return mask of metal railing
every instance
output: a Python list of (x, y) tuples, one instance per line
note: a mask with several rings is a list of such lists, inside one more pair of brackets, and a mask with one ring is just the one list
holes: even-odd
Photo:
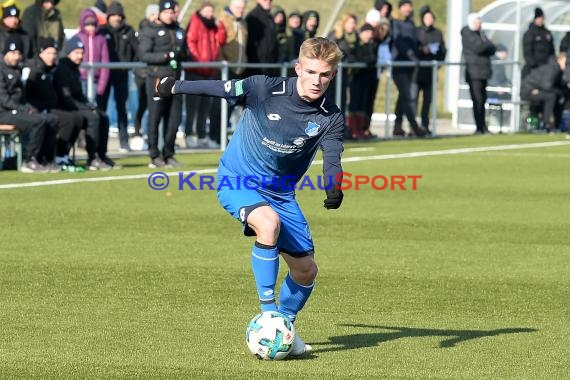
[[(384, 136), (390, 136), (390, 122), (389, 117), (392, 107), (392, 72), (394, 67), (431, 67), (432, 93), (431, 116), (432, 134), (437, 136), (438, 103), (438, 88), (439, 84), (438, 69), (443, 66), (464, 66), (465, 62), (431, 61), (408, 62), (394, 61), (375, 65), (379, 77), (381, 71), (385, 71), (386, 82), (385, 91), (385, 107)], [(231, 63), (224, 61), (217, 62), (181, 62), (182, 69), (193, 68), (214, 68), (221, 71), (221, 80), (228, 80), (230, 69), (235, 68), (249, 68), (278, 69), (281, 76), (287, 76), (287, 71), (294, 67), (294, 62), (278, 64), (257, 64), (251, 63), (243, 64)], [(99, 68), (120, 69), (137, 69), (147, 67), (146, 63), (136, 62), (111, 62), (109, 63), (85, 63), (80, 66), (88, 70), (87, 87), (87, 97), (92, 102), (95, 98), (95, 69)], [(370, 68), (371, 66), (361, 63), (340, 63), (337, 71), (335, 101), (337, 105), (341, 103), (342, 94), (343, 68)], [(224, 99), (221, 99), (221, 110), (220, 149), (225, 150), (227, 143), (228, 121), (228, 106)], [(515, 111), (511, 118), (511, 126), (520, 113), (520, 104), (519, 89), (512, 85), (511, 90), (513, 103)], [(512, 65), (518, 69), (521, 64), (517, 61), (494, 61), (493, 65)]]

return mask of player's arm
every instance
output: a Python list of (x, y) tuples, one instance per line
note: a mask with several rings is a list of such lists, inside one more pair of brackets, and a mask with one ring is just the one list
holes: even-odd
[(343, 144), (344, 122), (340, 116), (333, 126), (324, 137), (321, 143), (321, 148), (323, 152), (323, 173), (325, 180), (325, 185), (327, 198), (324, 201), (324, 207), (328, 209), (336, 209), (340, 207), (343, 199), (343, 193), (341, 189), (342, 172), (341, 157), (343, 150)]

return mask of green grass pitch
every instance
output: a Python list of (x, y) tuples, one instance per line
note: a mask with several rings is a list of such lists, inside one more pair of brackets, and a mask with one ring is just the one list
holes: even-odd
[[(262, 363), (249, 354), (243, 339), (249, 319), (258, 312), (248, 253), (254, 240), (242, 236), (239, 224), (220, 208), (214, 191), (152, 191), (147, 185), (147, 158), (123, 159), (124, 170), (105, 173), (30, 175), (0, 172), (0, 243), (0, 378), (91, 378), (366, 379), (376, 378), (439, 379), (567, 379), (570, 371), (570, 145), (557, 136), (518, 135), (346, 144), (344, 170), (359, 175), (422, 175), (416, 191), (377, 191), (367, 186), (358, 191), (346, 191), (344, 205), (336, 212), (322, 208), (323, 191), (298, 191), (298, 199), (311, 225), (320, 270), (314, 294), (300, 315), (296, 328), (315, 351), (302, 359)], [(439, 154), (405, 158), (407, 153), (556, 141), (561, 145)], [(129, 175), (134, 179), (7, 189), (5, 185), (70, 178), (75, 179)], [(180, 155), (186, 170), (215, 168), (218, 154)], [(389, 155), (393, 158), (350, 162), (351, 157)], [(314, 165), (309, 174), (320, 174), (320, 165)]]

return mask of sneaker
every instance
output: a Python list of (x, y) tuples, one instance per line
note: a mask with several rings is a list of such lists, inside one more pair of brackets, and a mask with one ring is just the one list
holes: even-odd
[(56, 164), (55, 162), (51, 162), (45, 165), (44, 165), (48, 173), (58, 173), (62, 171), (61, 166)]
[(149, 168), (162, 168), (166, 166), (166, 164), (164, 160), (160, 157), (155, 157), (157, 158), (152, 159), (150, 163), (148, 165)]
[(48, 171), (46, 167), (42, 165), (34, 158), (32, 158), (24, 163), (19, 170), (23, 173), (47, 173)]
[(220, 149), (220, 144), (219, 144), (215, 141), (211, 139), (207, 139), (207, 140), (206, 144), (207, 148), (212, 149)]
[(189, 149), (197, 148), (198, 146), (198, 141), (197, 136), (193, 135), (186, 137), (186, 148)]
[(104, 162), (104, 163), (108, 165), (113, 169), (121, 169), (122, 167), (122, 166), (118, 164), (111, 159), (107, 156), (106, 156), (100, 160)]
[(184, 166), (182, 164), (172, 157), (166, 159), (165, 164), (166, 167), (175, 168)]
[(87, 169), (91, 171), (100, 170), (104, 171), (108, 171), (112, 169), (112, 166), (109, 165), (103, 161), (98, 158), (96, 158), (87, 162)]
[(292, 347), (292, 349), (289, 355), (294, 356), (300, 356), (308, 352), (312, 351), (312, 346), (309, 345), (304, 342), (300, 337), (298, 333), (296, 333), (295, 336)]

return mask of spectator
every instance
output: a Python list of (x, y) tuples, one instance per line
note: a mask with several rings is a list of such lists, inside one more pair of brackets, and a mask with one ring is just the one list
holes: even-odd
[(391, 18), (392, 6), (392, 5), (389, 1), (385, 0), (376, 0), (375, 3), (375, 9), (379, 11), (381, 16), (381, 17), (389, 19)]
[(278, 6), (273, 6), (270, 11), (276, 28), (277, 48), (277, 62), (280, 63), (287, 62), (290, 60), (289, 55), (288, 43), (287, 32), (286, 15), (285, 11), (282, 7)]
[(377, 78), (376, 69), (374, 65), (376, 62), (378, 45), (374, 38), (375, 29), (371, 24), (365, 23), (361, 28), (358, 35), (359, 37), (358, 44), (355, 50), (355, 59), (359, 62), (367, 64), (369, 67), (354, 69), (350, 86), (350, 98), (349, 113), (347, 127), (351, 138), (356, 139), (372, 137), (368, 132), (369, 128), (370, 120), (368, 112), (375, 100), (374, 96), (370, 96), (376, 89), (371, 87), (377, 86)]
[(107, 148), (109, 128), (109, 120), (106, 114), (98, 108), (96, 104), (89, 101), (83, 91), (79, 67), (83, 60), (84, 50), (84, 44), (78, 36), (74, 36), (66, 44), (63, 50), (64, 57), (60, 58), (54, 72), (54, 85), (59, 102), (59, 108), (68, 111), (75, 111), (83, 116), (86, 120), (86, 130), (87, 170), (108, 170), (121, 167), (107, 156)]
[(489, 133), (486, 123), (485, 112), (485, 105), (487, 97), (487, 92), (486, 90), (487, 82), (492, 76), (492, 70), (490, 57), (495, 54), (496, 48), (494, 44), (489, 40), (481, 29), (481, 21), (477, 13), (471, 13), (468, 17), (468, 25), (463, 27), (461, 31), (463, 50), (463, 55), (466, 66), (465, 74), (466, 82), (468, 83), (471, 97), (473, 102), (473, 113), (476, 126), (476, 134), (484, 134)]
[(5, 42), (9, 35), (13, 34), (17, 34), (20, 38), (22, 42), (22, 51), (23, 59), (27, 59), (33, 57), (30, 38), (21, 26), (21, 21), (19, 17), (20, 13), (20, 9), (14, 4), (9, 5), (9, 6), (2, 8), (2, 24), (0, 27), (0, 50), (4, 49)]
[[(257, 6), (247, 14), (246, 19), (248, 32), (247, 49), (247, 55), (250, 63), (277, 63), (277, 34), (275, 25), (272, 17), (270, 13), (271, 5), (271, 0), (257, 0)], [(246, 76), (261, 74), (271, 75), (275, 70), (270, 69), (247, 68)]]
[[(119, 1), (113, 1), (107, 9), (107, 15), (108, 21), (105, 25), (101, 27), (100, 32), (106, 40), (108, 49), (110, 62), (131, 62), (136, 60), (136, 53), (138, 46), (138, 42), (133, 28), (125, 22), (125, 16), (123, 7)], [(130, 150), (129, 145), (127, 128), (128, 122), (127, 110), (126, 106), (129, 90), (129, 69), (115, 69), (110, 71), (109, 84), (101, 97), (100, 102), (101, 109), (107, 109), (108, 101), (111, 88), (113, 88), (114, 97), (117, 114), (117, 118), (119, 133), (120, 149), (124, 151)]]
[(551, 33), (544, 25), (545, 20), (543, 10), (537, 7), (534, 12), (534, 20), (529, 26), (528, 30), (523, 34), (523, 53), (525, 61), (525, 66), (523, 67), (522, 74), (523, 78), (533, 69), (547, 63), (550, 59), (554, 57), (555, 52), (553, 38)]
[[(508, 60), (509, 55), (508, 50), (506, 46), (502, 44), (497, 44), (495, 54), (492, 58), (492, 76), (488, 83), (490, 86), (503, 87), (511, 87), (511, 81), (508, 77), (506, 71), (506, 65), (502, 64), (493, 64), (502, 61)], [(501, 95), (504, 93), (500, 93)]]
[[(87, 8), (82, 10), (80, 14), (79, 25), (79, 30), (76, 35), (83, 43), (84, 48), (83, 63), (93, 64), (94, 63), (109, 63), (109, 51), (106, 38), (101, 32), (97, 30), (98, 26), (98, 21), (96, 15), (91, 9)], [(106, 110), (106, 105), (103, 96), (107, 89), (109, 82), (110, 71), (109, 68), (98, 68), (94, 70), (94, 86), (96, 91), (96, 95), (95, 99), (100, 110)], [(89, 70), (88, 68), (80, 68), (81, 78), (86, 92)], [(88, 98), (91, 99), (91, 94), (87, 93)]]
[[(444, 61), (447, 51), (441, 31), (434, 26), (436, 18), (429, 6), (423, 6), (420, 11), (420, 15), (422, 26), (418, 27), (417, 32), (419, 47), (418, 58), (422, 61)], [(423, 100), (421, 111), (421, 125), (430, 136), (431, 132), (429, 128), (431, 103), (433, 98), (432, 87), (432, 67), (420, 67), (418, 73), (416, 81), (413, 87), (412, 95), (416, 102), (416, 110), (418, 109), (419, 95), (421, 92)]]
[[(344, 13), (336, 23), (332, 31), (327, 38), (335, 42), (343, 53), (342, 62), (348, 63), (352, 63), (356, 61), (356, 50), (358, 43), (358, 34), (356, 29), (357, 21), (357, 16), (351, 13)], [(349, 74), (350, 70), (343, 67), (342, 70), (342, 78), (341, 101), (338, 105), (343, 115), (345, 115), (347, 106), (347, 91), (349, 87), (351, 79)], [(332, 81), (327, 92), (330, 99), (335, 99), (338, 76), (337, 79)]]
[(37, 109), (25, 100), (19, 65), (22, 59), (23, 43), (18, 35), (12, 34), (6, 40), (2, 51), (3, 56), (0, 62), (0, 123), (15, 125), (19, 132), (29, 140), (25, 146), (24, 157), (24, 163), (20, 170), (25, 173), (37, 173), (51, 171), (59, 171), (59, 168), (49, 167), (44, 166), (42, 161), (47, 152), (54, 149), (53, 142), (55, 138), (55, 130), (58, 118), (52, 115), (39, 113)]
[(108, 19), (107, 16), (107, 12), (108, 8), (107, 5), (104, 0), (96, 0), (93, 6), (89, 7), (95, 14), (97, 18), (98, 22), (98, 25), (102, 26), (106, 24)]
[(320, 17), (318, 12), (313, 10), (309, 10), (303, 14), (302, 18), (303, 22), (304, 40), (315, 37), (319, 26), (320, 21)]
[[(394, 61), (399, 62), (418, 63), (418, 43), (416, 29), (413, 20), (413, 8), (412, 1), (408, 0), (400, 0), (398, 17), (394, 17), (392, 25), (392, 57)], [(393, 132), (393, 136), (405, 136), (405, 132), (402, 128), (403, 116), (405, 115), (414, 134), (418, 137), (424, 137), (426, 133), (425, 129), (419, 126), (415, 118), (415, 100), (412, 96), (411, 87), (414, 80), (414, 76), (417, 75), (417, 67), (393, 67), (393, 79), (398, 90), (398, 98), (396, 103), (395, 114), (396, 117)]]
[(296, 60), (297, 58), (300, 47), (304, 39), (303, 35), (302, 22), (302, 17), (301, 13), (297, 11), (294, 11), (289, 14), (288, 19), (287, 37), (288, 39), (288, 48), (289, 56), (291, 60)]
[(64, 27), (60, 11), (56, 7), (60, 0), (35, 0), (35, 3), (25, 9), (22, 18), (22, 27), (29, 36), (31, 41), (32, 49), (32, 55), (39, 54), (39, 37), (52, 38), (57, 42), (58, 46), (64, 46), (65, 38)]
[[(142, 151), (144, 141), (138, 137), (142, 137), (141, 129), (143, 117), (147, 109), (146, 79), (147, 77), (148, 69), (145, 67), (134, 70), (135, 78), (135, 85), (137, 89), (137, 107), (134, 124), (135, 134), (135, 138), (133, 142), (139, 142), (134, 145), (139, 145)], [(158, 4), (151, 4), (147, 6), (144, 19), (139, 22), (139, 31), (151, 24), (158, 18), (159, 8)], [(137, 42), (139, 36), (139, 32), (136, 32)]]
[(521, 98), (530, 102), (541, 104), (542, 108), (543, 121), (547, 129), (550, 133), (554, 133), (562, 112), (561, 102), (563, 104), (563, 85), (562, 80), (563, 74), (566, 68), (566, 53), (560, 53), (556, 60), (553, 59), (547, 63), (531, 70), (521, 83)]
[(39, 45), (40, 53), (32, 59), (26, 62), (23, 76), (25, 83), (24, 91), (26, 100), (41, 113), (48, 113), (57, 117), (57, 140), (55, 144), (55, 150), (46, 148), (46, 162), (53, 162), (55, 152), (55, 164), (65, 171), (84, 171), (73, 163), (69, 156), (69, 152), (85, 123), (85, 118), (79, 113), (72, 111), (64, 111), (59, 109), (58, 96), (53, 83), (53, 70), (56, 64), (58, 51), (56, 42), (51, 38), (40, 38)]
[[(227, 34), (226, 43), (220, 46), (219, 60), (234, 63), (242, 64), (247, 62), (246, 46), (248, 33), (246, 21), (243, 17), (245, 12), (246, 0), (231, 0), (229, 6), (225, 7), (219, 16), (219, 20), (224, 26)], [(245, 69), (240, 67), (236, 68), (230, 68), (230, 79), (240, 78)]]
[[(149, 167), (153, 168), (168, 167), (180, 167), (181, 165), (174, 157), (176, 136), (181, 118), (181, 101), (180, 97), (153, 99), (157, 80), (165, 76), (180, 78), (181, 74), (181, 62), (183, 58), (185, 41), (183, 29), (179, 27), (175, 17), (175, 3), (171, 0), (160, 0), (158, 18), (140, 31), (139, 35), (138, 58), (149, 65), (146, 81), (146, 90), (149, 115), (148, 126), (148, 137), (149, 153), (151, 161)], [(163, 119), (164, 146), (161, 153), (158, 148), (159, 123)]]
[(568, 51), (570, 48), (570, 31), (568, 31), (563, 38), (560, 43), (559, 48), (559, 52), (562, 53), (568, 52)]
[[(197, 12), (192, 15), (186, 36), (186, 41), (191, 60), (195, 62), (210, 62), (217, 61), (220, 53), (220, 48), (226, 43), (226, 32), (222, 22), (217, 22), (214, 16), (214, 5), (209, 1), (203, 1)], [(193, 95), (186, 95), (186, 134), (188, 147), (206, 147), (215, 148), (219, 147), (220, 132), (219, 117), (214, 120), (210, 119), (209, 137), (206, 138), (207, 120), (212, 108), (213, 98)], [(218, 75), (218, 70), (214, 68), (193, 68), (187, 70), (189, 80), (201, 80), (216, 79)], [(192, 139), (194, 121), (196, 125), (197, 140)]]

